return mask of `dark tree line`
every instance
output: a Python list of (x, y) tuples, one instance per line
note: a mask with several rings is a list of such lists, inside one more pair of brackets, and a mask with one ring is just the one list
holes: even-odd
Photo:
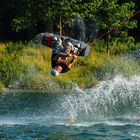
[[(139, 12), (136, 16), (134, 16), (133, 20), (134, 18), (137, 22), (137, 28), (135, 28), (132, 30), (130, 30), (130, 35), (132, 35), (138, 43), (139, 41), (140, 43), (140, 14)], [(140, 11), (140, 1), (138, 0), (134, 0), (135, 4), (135, 11), (139, 11), (140, 12), (139, 9)]]
[[(94, 0), (96, 1), (90, 0), (57, 0), (51, 1), (53, 0), (16, 0), (4, 0), (0, 2), (0, 41), (9, 40), (29, 40), (38, 33), (43, 32), (52, 32), (65, 35), (68, 35), (78, 39), (93, 39), (114, 27), (118, 25), (118, 29), (108, 34), (105, 38), (112, 38), (112, 40), (122, 41), (121, 38), (126, 39), (130, 34), (138, 41), (140, 41), (140, 35), (139, 37), (140, 29), (140, 13), (122, 25), (120, 27), (119, 23), (126, 19), (130, 17), (137, 11), (140, 9), (140, 1), (136, 0)], [(135, 25), (137, 20), (137, 26)]]

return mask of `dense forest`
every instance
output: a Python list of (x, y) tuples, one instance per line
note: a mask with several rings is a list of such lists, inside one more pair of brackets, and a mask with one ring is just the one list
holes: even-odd
[[(73, 37), (77, 39), (86, 40), (86, 41), (95, 39), (97, 38), (106, 32), (112, 29), (112, 31), (105, 35), (104, 38), (110, 38), (121, 41), (126, 39), (125, 38), (129, 35), (134, 37), (136, 41), (140, 41), (140, 13), (134, 14), (139, 11), (140, 7), (140, 1), (136, 0), (94, 0), (96, 1), (88, 0), (87, 1), (81, 0), (57, 0), (53, 1), (47, 0), (11, 0), (5, 0), (0, 2), (0, 41), (11, 40), (29, 40), (33, 38), (37, 33), (44, 32), (50, 32), (57, 33)], [(113, 30), (114, 27), (118, 29)]]

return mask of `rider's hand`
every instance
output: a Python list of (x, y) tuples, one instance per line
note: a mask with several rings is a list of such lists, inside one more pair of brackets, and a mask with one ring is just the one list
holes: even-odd
[(70, 53), (71, 54), (67, 54), (67, 57), (71, 57), (74, 56)]
[(78, 57), (75, 53), (73, 56), (74, 60), (75, 59)]

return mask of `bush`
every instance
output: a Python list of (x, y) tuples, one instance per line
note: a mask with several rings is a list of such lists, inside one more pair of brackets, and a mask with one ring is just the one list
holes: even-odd
[(45, 76), (38, 73), (39, 74), (34, 74), (25, 79), (24, 84), (24, 89), (30, 89), (39, 90), (43, 90), (54, 91), (59, 90), (59, 85), (51, 80), (51, 78), (47, 77), (45, 77)]
[(98, 40), (92, 43), (92, 47), (93, 46), (95, 51), (107, 53), (107, 48), (109, 52), (109, 54), (110, 54), (114, 55), (128, 52), (128, 51), (132, 51), (133, 50), (137, 47), (134, 42), (134, 38), (133, 37), (129, 37), (124, 39), (124, 42), (122, 42), (118, 39), (120, 38), (118, 38), (117, 37), (113, 39), (109, 41), (110, 40)]
[[(139, 57), (137, 58), (137, 62), (122, 56), (113, 56), (107, 57), (106, 53), (94, 51), (96, 50), (96, 46), (93, 46), (88, 57), (79, 57), (74, 64), (69, 72), (62, 74), (61, 73), (58, 77), (54, 77), (50, 75), (51, 61), (51, 50), (47, 50), (46, 48), (33, 46), (28, 47), (24, 44), (20, 43), (14, 43), (16, 44), (10, 42), (9, 44), (3, 45), (0, 44), (0, 71), (1, 87), (5, 86), (6, 87), (16, 88), (20, 89), (32, 89), (54, 91), (67, 90), (71, 90), (75, 84), (72, 83), (77, 83), (79, 87), (86, 88), (91, 87), (97, 84), (100, 80), (104, 80), (105, 78), (109, 79), (113, 77), (117, 74), (121, 74), (125, 76), (128, 76), (133, 74), (137, 74), (140, 70), (138, 63)], [(100, 51), (105, 51), (101, 45), (102, 50)], [(120, 44), (119, 48), (120, 46), (126, 44)], [(121, 49), (115, 48), (119, 51)], [(103, 42), (99, 42), (103, 45)], [(111, 50), (114, 54), (113, 50)]]
[(5, 87), (0, 80), (0, 92), (1, 94), (3, 90), (4, 92)]
[(0, 52), (1, 55), (0, 60), (0, 74), (1, 72), (0, 78), (2, 82), (3, 82), (6, 87), (14, 81), (20, 78), (21, 76), (22, 78), (22, 67), (23, 69), (21, 62), (19, 61), (19, 57), (20, 57), (22, 52), (21, 49), (22, 44), (20, 42), (18, 46), (18, 43), (13, 43), (9, 42), (11, 43), (7, 43), (5, 47), (3, 47), (3, 48)]
[(95, 75), (97, 79), (102, 80), (107, 79), (111, 79), (116, 75), (122, 75), (128, 77), (132, 75), (139, 74), (140, 70), (140, 68), (139, 64), (135, 61), (131, 59), (127, 58), (129, 57), (119, 56), (113, 56), (111, 57), (110, 57), (105, 60), (104, 61), (95, 71)]
[(27, 43), (19, 42), (8, 42), (7, 44), (6, 42), (6, 46), (5, 50), (7, 54), (14, 54), (15, 56), (23, 54), (22, 53), (23, 48), (25, 48), (26, 44)]

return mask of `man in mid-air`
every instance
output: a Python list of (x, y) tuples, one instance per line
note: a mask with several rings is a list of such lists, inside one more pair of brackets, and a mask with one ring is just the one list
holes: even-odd
[[(63, 73), (69, 71), (72, 65), (77, 57), (78, 56), (86, 57), (89, 53), (90, 49), (90, 46), (87, 44), (81, 41), (76, 40), (68, 37), (57, 35), (50, 33), (41, 33), (37, 35), (36, 36), (33, 41), (36, 44), (42, 44), (52, 49), (52, 55), (51, 62), (52, 66), (51, 73), (54, 77), (55, 76), (59, 75), (59, 73)], [(69, 61), (67, 61), (68, 56), (73, 58)]]
[[(68, 41), (66, 42), (65, 43), (65, 47), (63, 42), (63, 45), (61, 40), (59, 40), (58, 44), (59, 46), (63, 46), (63, 50), (61, 52), (57, 52), (55, 49), (52, 51), (51, 64), (52, 65), (51, 74), (54, 76), (58, 76), (60, 72), (61, 73), (64, 73), (70, 70), (70, 69), (74, 62), (77, 57), (78, 56), (74, 54), (75, 49), (72, 43)], [(72, 57), (68, 62), (66, 61), (67, 59), (67, 57)]]

